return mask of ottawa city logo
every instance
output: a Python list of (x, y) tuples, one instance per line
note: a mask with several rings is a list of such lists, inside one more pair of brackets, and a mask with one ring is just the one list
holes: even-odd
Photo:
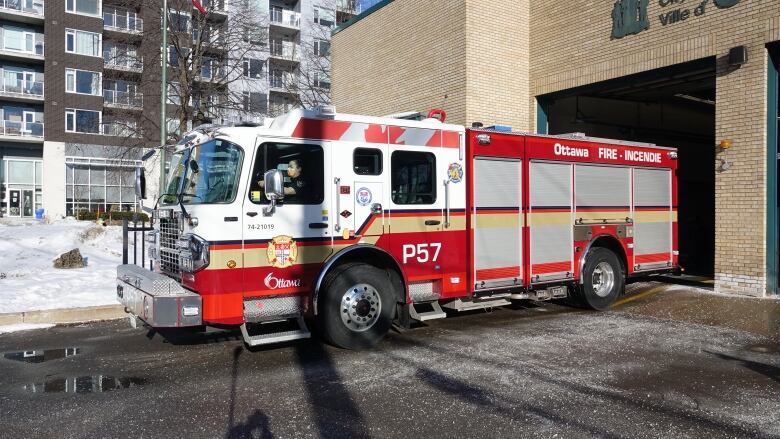
[(371, 190), (365, 187), (362, 187), (356, 191), (356, 199), (357, 203), (361, 206), (367, 206), (372, 200), (372, 195)]
[(264, 280), (265, 286), (269, 289), (300, 287), (301, 285), (301, 279), (284, 279), (275, 277), (272, 273), (268, 273)]
[(612, 39), (618, 39), (627, 35), (636, 34), (649, 28), (650, 24), (647, 11), (649, 0), (617, 0), (614, 4), (612, 12)]
[(267, 250), (267, 258), (272, 267), (279, 268), (285, 268), (291, 266), (296, 262), (298, 253), (297, 245), (291, 236), (281, 235), (273, 238), (269, 244)]

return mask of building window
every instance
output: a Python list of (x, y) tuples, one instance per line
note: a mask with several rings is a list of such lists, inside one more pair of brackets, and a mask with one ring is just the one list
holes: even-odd
[(245, 58), (243, 60), (243, 76), (247, 78), (256, 79), (261, 78), (263, 74), (264, 68), (265, 63), (261, 60), (257, 59)]
[(330, 78), (327, 73), (323, 72), (316, 72), (315, 77), (315, 81), (314, 85), (319, 88), (329, 90), (331, 86)]
[(190, 25), (191, 17), (190, 12), (179, 11), (171, 10), (168, 15), (169, 15), (169, 30), (173, 32), (190, 32)]
[(102, 39), (102, 35), (98, 33), (89, 32), (78, 30), (66, 29), (66, 52), (99, 57), (102, 51), (101, 47)]
[(74, 215), (81, 211), (133, 211), (137, 209), (138, 205), (134, 189), (135, 169), (141, 166), (141, 162), (137, 160), (72, 157), (66, 157), (66, 215)]
[(327, 9), (318, 7), (314, 7), (314, 22), (327, 27), (333, 27), (335, 23), (335, 16), (334, 11)]
[(100, 134), (101, 115), (100, 111), (73, 109), (66, 109), (66, 132), (96, 134)]
[(394, 151), (391, 157), (391, 181), (392, 201), (396, 204), (434, 204), (436, 200), (435, 169), (436, 164), (434, 154), (425, 152), (401, 151)]
[(330, 42), (325, 40), (318, 40), (320, 39), (314, 41), (314, 51), (315, 55), (322, 57), (328, 57), (330, 54)]
[(101, 0), (66, 0), (66, 11), (72, 13), (100, 17), (101, 15)]
[(244, 91), (243, 94), (243, 105), (244, 111), (250, 112), (261, 113), (267, 113), (267, 95), (263, 93), (256, 92), (252, 92)]
[(73, 93), (93, 95), (100, 95), (101, 89), (101, 73), (74, 69), (65, 69), (66, 81), (66, 92)]

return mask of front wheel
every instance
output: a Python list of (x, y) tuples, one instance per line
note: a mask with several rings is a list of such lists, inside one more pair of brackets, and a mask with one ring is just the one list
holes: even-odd
[(584, 306), (597, 310), (605, 310), (614, 302), (623, 290), (624, 286), (624, 277), (621, 265), (616, 255), (611, 251), (605, 248), (593, 248), (589, 254), (583, 268), (583, 283), (580, 288), (580, 301)]
[(384, 337), (391, 327), (394, 298), (392, 283), (385, 272), (371, 265), (360, 263), (351, 263), (337, 268), (326, 276), (319, 301), (318, 323), (327, 341), (339, 347), (350, 349), (365, 349), (373, 347)]

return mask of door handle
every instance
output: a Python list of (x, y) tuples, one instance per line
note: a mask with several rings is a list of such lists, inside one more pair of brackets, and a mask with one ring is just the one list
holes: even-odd
[(379, 203), (373, 203), (371, 206), (371, 213), (373, 214), (377, 214), (382, 212), (382, 205)]
[(246, 215), (252, 217), (258, 216), (257, 215), (258, 213), (256, 212), (247, 212)]
[(425, 220), (425, 225), (427, 226), (431, 226), (440, 225), (441, 221), (439, 220)]
[(309, 228), (314, 229), (324, 229), (328, 227), (328, 224), (326, 223), (309, 223), (308, 226)]

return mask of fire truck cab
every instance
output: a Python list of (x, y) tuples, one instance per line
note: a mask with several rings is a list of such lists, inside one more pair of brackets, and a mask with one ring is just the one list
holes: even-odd
[(118, 266), (117, 295), (134, 321), (154, 327), (239, 326), (249, 346), (310, 337), (306, 322), (315, 321), (325, 339), (338, 346), (357, 349), (374, 346), (394, 323), (408, 327), (411, 322), (443, 318), (450, 312), (506, 306), (513, 300), (548, 300), (568, 297), (591, 309), (604, 310), (622, 293), (627, 277), (677, 270), (676, 150), (652, 145), (590, 138), (581, 135), (545, 136), (490, 129), (469, 129), (444, 122), (444, 111), (433, 111), (424, 121), (339, 114), (330, 106), (315, 110), (297, 110), (258, 126), (204, 127), (187, 134), (172, 157), (168, 182), (152, 213), (154, 230), (148, 237), (153, 271), (130, 265)]

